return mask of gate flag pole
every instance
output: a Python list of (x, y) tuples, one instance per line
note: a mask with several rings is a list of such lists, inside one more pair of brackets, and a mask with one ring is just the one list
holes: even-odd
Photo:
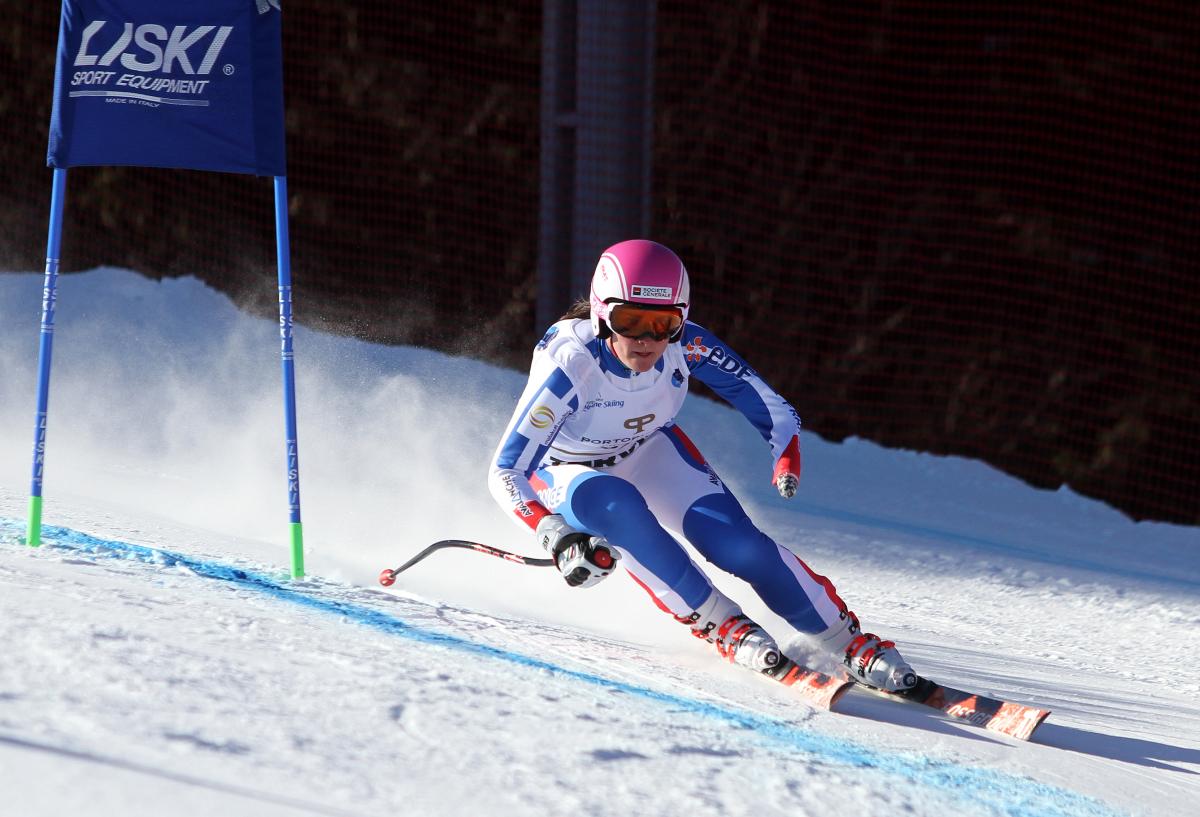
[(288, 225), (288, 204), (286, 176), (275, 176), (274, 183), (281, 350), (281, 358), (284, 393), (285, 432), (290, 537), (293, 579), (304, 576), (304, 560), (300, 500), (293, 339), (292, 290)]
[(49, 384), (56, 299), (57, 277), (60, 263), (63, 214), (65, 204), (67, 169), (55, 168), (53, 172), (51, 206), (48, 232), (40, 334), (37, 400), (33, 453), (31, 487), (29, 498), (26, 543), (36, 548), (41, 543), (42, 491), (47, 427)]
[(281, 10), (277, 0), (61, 0), (61, 14), (46, 164), (55, 170), (44, 289), (37, 416), (27, 542), (31, 547), (41, 543), (42, 489), (46, 443), (48, 389), (66, 171), (75, 166), (133, 166), (238, 173), (274, 179), (289, 515), (289, 533), (293, 578), (304, 574), (300, 504), (292, 331), (292, 287), (288, 239)]

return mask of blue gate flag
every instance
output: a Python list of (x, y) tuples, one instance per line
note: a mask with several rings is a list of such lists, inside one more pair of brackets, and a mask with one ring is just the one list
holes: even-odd
[(233, 172), (267, 176), (285, 176), (280, 0), (63, 0), (47, 161), (54, 168), (93, 165), (126, 165)]

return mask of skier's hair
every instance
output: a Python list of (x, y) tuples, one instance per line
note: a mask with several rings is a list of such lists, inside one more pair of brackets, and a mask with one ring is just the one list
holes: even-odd
[(567, 311), (559, 320), (578, 319), (588, 319), (590, 316), (590, 303), (589, 299), (581, 297), (573, 303)]

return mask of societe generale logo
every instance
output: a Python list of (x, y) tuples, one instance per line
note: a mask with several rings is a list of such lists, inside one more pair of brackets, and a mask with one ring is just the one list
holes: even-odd
[(631, 297), (640, 297), (668, 301), (672, 300), (673, 294), (672, 287), (640, 285), (633, 285), (631, 288)]

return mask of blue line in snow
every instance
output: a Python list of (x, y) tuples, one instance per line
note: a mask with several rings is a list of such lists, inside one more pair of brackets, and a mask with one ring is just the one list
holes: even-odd
[[(43, 540), (45, 547), (66, 547), (100, 556), (128, 558), (165, 567), (182, 566), (201, 576), (244, 585), (282, 600), (327, 613), (338, 614), (370, 627), (419, 642), (446, 647), (539, 670), (679, 708), (687, 712), (724, 721), (830, 763), (894, 775), (915, 784), (940, 790), (964, 801), (968, 811), (979, 809), (999, 817), (1117, 817), (1121, 814), (1091, 797), (1026, 778), (986, 769), (967, 767), (925, 756), (888, 754), (848, 740), (817, 734), (788, 723), (567, 668), (532, 657), (413, 626), (394, 616), (356, 604), (315, 597), (304, 592), (302, 583), (291, 587), (263, 573), (164, 550), (96, 537), (67, 528), (43, 526)], [(22, 530), (19, 522), (0, 517), (0, 529)], [(5, 535), (0, 541), (10, 543), (17, 537)]]

